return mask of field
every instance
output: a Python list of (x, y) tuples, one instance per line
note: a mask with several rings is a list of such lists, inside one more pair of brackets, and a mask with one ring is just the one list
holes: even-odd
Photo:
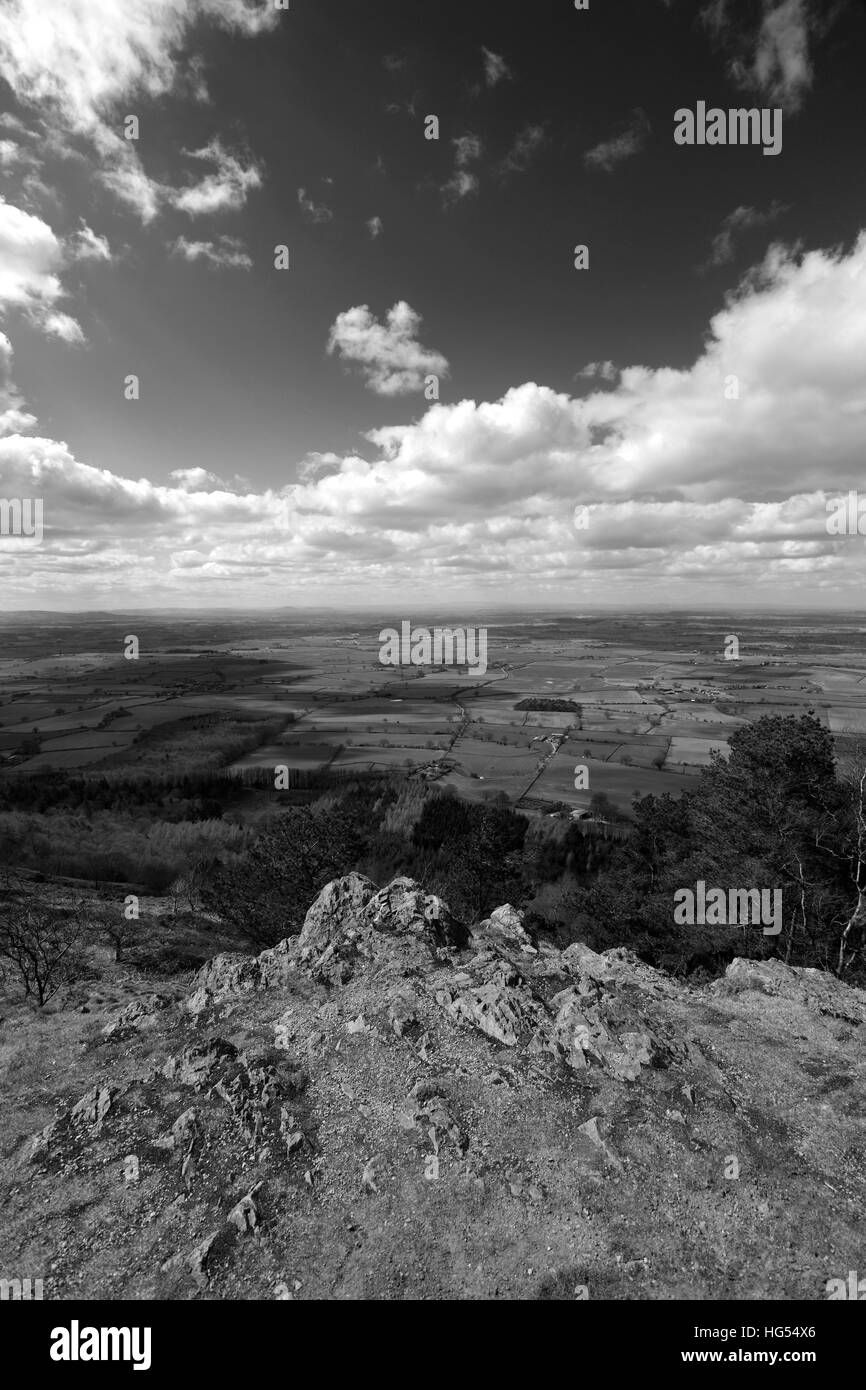
[[(787, 615), (741, 617), (683, 614), (549, 616), (488, 620), (488, 671), (381, 666), (377, 633), (401, 619), (286, 614), (198, 619), (182, 617), (19, 615), (0, 618), (0, 780), (22, 771), (97, 776), (109, 772), (216, 771), (225, 776), (285, 766), (306, 773), (389, 770), (445, 783), (473, 800), (498, 795), (517, 806), (528, 796), (535, 810), (558, 803), (581, 809), (596, 790), (626, 811), (636, 795), (683, 791), (716, 751), (725, 757), (732, 732), (764, 714), (799, 714), (812, 708), (836, 737), (841, 755), (866, 740), (866, 661), (858, 620)], [(725, 640), (733, 632), (740, 638), (740, 660), (725, 660)], [(138, 660), (125, 659), (125, 638), (134, 632), (139, 640)], [(575, 788), (575, 769), (588, 768), (589, 788)], [(575, 709), (549, 709), (557, 701)]]

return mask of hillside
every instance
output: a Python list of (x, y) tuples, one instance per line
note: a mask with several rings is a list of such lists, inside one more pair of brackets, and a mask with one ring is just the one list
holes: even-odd
[(736, 959), (723, 978), (699, 989), (678, 982), (619, 947), (599, 955), (578, 943), (563, 951), (530, 940), (515, 909), (505, 906), (469, 930), (455, 920), (445, 903), (403, 878), (382, 889), (354, 873), (329, 884), (310, 907), (302, 934), (258, 956), (222, 955), (160, 995), (130, 992), (114, 1006), (96, 995), (78, 1012), (36, 1014), (14, 1007), (0, 1023), (0, 1101), (4, 1115), (0, 1204), (0, 1275), (43, 1274), (46, 1298), (359, 1298), (822, 1299), (827, 1281), (862, 1265), (865, 994), (815, 970)]

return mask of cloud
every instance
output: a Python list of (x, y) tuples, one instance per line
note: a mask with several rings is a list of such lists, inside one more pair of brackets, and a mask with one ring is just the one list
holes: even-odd
[[(584, 369), (589, 390), (578, 397), (532, 381), (512, 387), (498, 399), (431, 404), (417, 420), (370, 429), (360, 452), (312, 454), (299, 466), (298, 481), (279, 491), (233, 491), (193, 463), (164, 486), (79, 462), (63, 443), (20, 435), (0, 440), (0, 467), (5, 495), (45, 497), (46, 538), (38, 551), (0, 557), (0, 582), (10, 603), (44, 607), (47, 594), (115, 606), (121, 601), (269, 602), (285, 583), (319, 601), (384, 600), (427, 592), (484, 610), (503, 590), (552, 603), (579, 592), (581, 604), (647, 602), (741, 601), (861, 606), (866, 563), (863, 537), (828, 536), (826, 501), (862, 484), (866, 433), (866, 231), (852, 247), (802, 252), (774, 245), (710, 320), (701, 352), (685, 367), (593, 364)], [(433, 357), (418, 346), (419, 318), (407, 305), (397, 305), (381, 326), (364, 305), (337, 319), (330, 347), (390, 396), (407, 372), (416, 390)], [(576, 506), (589, 509), (587, 530), (574, 528)]]
[(313, 198), (309, 196), (306, 189), (302, 187), (298, 189), (298, 202), (307, 220), (317, 224), (326, 223), (332, 221), (334, 215), (331, 209), (323, 204), (316, 204)]
[(455, 151), (455, 161), (458, 167), (464, 167), (471, 162), (480, 158), (483, 151), (482, 141), (475, 134), (467, 134), (453, 140)]
[(377, 215), (368, 220), (365, 224), (371, 236), (374, 240), (383, 234), (384, 227), (382, 218)]
[(154, 220), (170, 190), (160, 183), (150, 178), (144, 171), (134, 147), (119, 137), (115, 139), (103, 139), (99, 141), (102, 154), (108, 159), (109, 167), (102, 169), (98, 175), (100, 182), (122, 203), (134, 211), (145, 226)]
[(57, 147), (69, 136), (86, 139), (102, 161), (101, 176), (105, 185), (147, 222), (156, 215), (164, 190), (145, 173), (135, 146), (118, 135), (117, 124), (131, 104), (135, 108), (191, 86), (198, 100), (206, 96), (199, 58), (186, 52), (195, 28), (206, 20), (232, 33), (249, 37), (266, 32), (280, 23), (281, 13), (267, 0), (137, 0), (74, 0), (46, 5), (45, 0), (5, 0), (0, 10), (0, 73), (22, 106), (39, 110)]
[(539, 124), (525, 126), (518, 134), (510, 151), (500, 166), (500, 172), (504, 175), (522, 173), (526, 171), (545, 142), (545, 127)]
[(86, 341), (84, 333), (79, 324), (74, 318), (62, 311), (52, 311), (45, 316), (40, 325), (48, 336), (55, 337), (64, 342), (71, 345), (83, 345)]
[(110, 261), (112, 257), (110, 247), (106, 237), (95, 233), (82, 218), (78, 231), (66, 246), (73, 260)]
[(634, 114), (631, 123), (618, 134), (587, 151), (584, 157), (586, 165), (600, 168), (610, 173), (622, 161), (640, 152), (644, 146), (650, 128), (648, 119), (642, 110), (637, 109)]
[(813, 82), (813, 67), (809, 46), (813, 38), (827, 31), (843, 6), (819, 8), (812, 0), (761, 0), (759, 17), (755, 21), (753, 4), (744, 5), (741, 0), (712, 0), (701, 12), (704, 22), (718, 40), (732, 51), (730, 66), (731, 77), (744, 89), (756, 92), (769, 103), (794, 113), (800, 109)]
[(253, 36), (275, 27), (280, 21), (279, 11), (265, 0), (250, 5), (243, 0), (139, 0), (132, 6), (125, 0), (77, 0), (48, 4), (43, 0), (5, 0), (0, 16), (0, 71), (20, 101), (38, 107), (49, 106), (64, 130), (90, 134), (99, 129), (123, 100), (162, 97), (173, 90), (181, 68), (181, 57), (194, 26), (204, 19), (245, 36)]
[(172, 194), (170, 200), (174, 207), (192, 217), (229, 211), (239, 211), (245, 204), (250, 191), (262, 186), (262, 170), (252, 157), (246, 161), (224, 148), (217, 136), (203, 148), (184, 152), (191, 158), (211, 163), (215, 166), (214, 171), (192, 186)]
[(7, 170), (19, 167), (35, 167), (38, 162), (33, 155), (18, 142), (10, 139), (0, 139), (0, 169)]
[(511, 72), (503, 57), (493, 52), (486, 47), (482, 47), (481, 51), (483, 56), (485, 81), (489, 88), (495, 87), (501, 81), (511, 77)]
[(10, 309), (21, 311), (32, 325), (69, 343), (83, 343), (84, 335), (76, 321), (56, 307), (65, 294), (60, 278), (66, 257), (65, 248), (48, 224), (41, 219), (0, 199), (0, 313), (6, 314)]
[(202, 260), (215, 269), (251, 269), (253, 263), (242, 241), (231, 236), (221, 236), (215, 241), (191, 241), (180, 235), (171, 247), (172, 254), (180, 256), (188, 262)]
[(173, 470), (169, 475), (170, 479), (179, 483), (188, 491), (199, 491), (217, 488), (226, 491), (234, 491), (231, 485), (212, 472), (201, 467), (190, 468)]
[(423, 390), (426, 375), (448, 376), (449, 362), (440, 354), (422, 347), (417, 338), (422, 321), (421, 316), (404, 301), (400, 301), (389, 311), (384, 324), (378, 323), (367, 305), (358, 306), (340, 314), (332, 327), (328, 347), (329, 354), (337, 353), (342, 360), (359, 366), (369, 389), (382, 396), (395, 396)]
[(476, 174), (467, 167), (474, 161), (480, 159), (483, 152), (482, 142), (478, 136), (469, 133), (451, 140), (455, 155), (455, 168), (451, 177), (440, 190), (446, 203), (458, 201), (467, 196), (478, 191), (479, 181)]
[(745, 206), (739, 206), (724, 219), (720, 230), (713, 239), (709, 258), (704, 268), (721, 266), (730, 263), (734, 257), (736, 236), (743, 231), (769, 224), (787, 210), (786, 206), (774, 200), (769, 209), (764, 212)]
[(12, 378), (13, 347), (6, 333), (0, 332), (0, 436), (11, 434), (22, 434), (35, 426), (37, 422), (35, 417), (24, 410), (22, 398)]
[(584, 379), (598, 379), (608, 382), (616, 381), (620, 373), (611, 360), (597, 362), (591, 362), (581, 369), (577, 376)]

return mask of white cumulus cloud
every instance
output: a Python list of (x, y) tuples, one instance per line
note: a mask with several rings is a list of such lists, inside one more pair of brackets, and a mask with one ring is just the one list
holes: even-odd
[(382, 396), (396, 396), (422, 390), (426, 375), (447, 376), (449, 369), (447, 359), (440, 353), (425, 348), (417, 341), (422, 319), (405, 301), (399, 301), (388, 313), (384, 323), (378, 322), (367, 305), (358, 306), (340, 314), (332, 327), (327, 352), (338, 354), (343, 361), (360, 367), (369, 389)]

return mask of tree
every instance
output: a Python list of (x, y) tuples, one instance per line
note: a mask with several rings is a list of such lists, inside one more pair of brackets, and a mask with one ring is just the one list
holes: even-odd
[(79, 908), (63, 910), (36, 903), (19, 902), (13, 905), (4, 906), (0, 915), (0, 959), (21, 984), (26, 998), (34, 998), (40, 1008), (64, 986), (71, 983), (80, 976), (83, 964), (82, 951), (84, 920)]
[(202, 904), (257, 946), (269, 946), (301, 930), (307, 910), (326, 883), (355, 869), (364, 841), (350, 814), (338, 807), (323, 811), (305, 807), (289, 810), (243, 855), (233, 865), (215, 862), (201, 887)]
[(523, 898), (527, 888), (522, 855), (522, 849), (528, 826), (527, 818), (498, 805), (485, 804), (469, 807), (469, 831), (450, 846), (446, 864), (441, 874), (442, 894), (453, 908), (468, 920), (480, 920), (504, 902)]
[[(695, 789), (678, 800), (650, 796), (634, 802), (635, 830), (628, 843), (619, 848), (604, 874), (598, 909), (614, 904), (630, 942), (656, 964), (687, 969), (689, 961), (774, 954), (795, 965), (815, 966), (849, 976), (862, 969), (866, 926), (866, 749), (840, 779), (832, 736), (812, 711), (801, 717), (766, 716), (732, 734), (729, 759), (716, 752), (699, 777)], [(673, 894), (679, 889), (693, 887), (698, 880), (722, 889), (781, 890), (783, 928), (778, 936), (765, 937), (753, 924), (736, 923), (723, 927), (674, 926), (672, 915)]]
[(138, 919), (128, 919), (124, 914), (123, 905), (116, 903), (91, 910), (89, 924), (91, 928), (102, 934), (114, 951), (114, 963), (122, 963), (124, 950), (138, 938), (140, 926)]

